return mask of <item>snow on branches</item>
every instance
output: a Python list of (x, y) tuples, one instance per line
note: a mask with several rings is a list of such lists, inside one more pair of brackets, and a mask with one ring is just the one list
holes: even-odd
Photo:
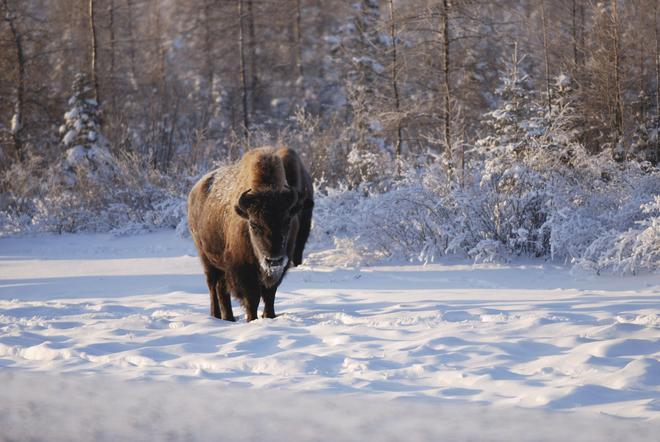
[(59, 131), (62, 136), (61, 142), (65, 151), (64, 157), (61, 163), (62, 171), (61, 177), (65, 183), (71, 186), (77, 183), (80, 174), (87, 175), (88, 179), (97, 180), (112, 179), (115, 173), (114, 161), (108, 149), (108, 142), (101, 133), (101, 121), (99, 105), (95, 99), (91, 97), (92, 88), (88, 84), (83, 74), (77, 74), (73, 86), (73, 94), (67, 104), (71, 107), (64, 115), (64, 124), (60, 127)]

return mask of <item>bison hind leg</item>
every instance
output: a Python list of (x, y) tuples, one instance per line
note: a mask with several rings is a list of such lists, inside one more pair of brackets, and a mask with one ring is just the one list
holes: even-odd
[(210, 315), (216, 318), (231, 321), (235, 321), (232, 309), (230, 295), (227, 289), (225, 277), (225, 273), (212, 265), (206, 257), (202, 254), (202, 261), (210, 296)]
[(275, 297), (277, 286), (276, 287), (266, 288), (262, 289), (262, 298), (264, 302), (264, 309), (262, 314), (262, 318), (268, 318), (272, 319), (276, 317), (274, 306)]
[(246, 318), (248, 322), (258, 318), (257, 312), (260, 301), (260, 290), (258, 282), (255, 279), (255, 270), (252, 266), (246, 265), (242, 265), (227, 269), (225, 274), (228, 290), (241, 304), (245, 310)]
[(220, 271), (216, 268), (211, 265), (207, 260), (203, 259), (204, 271), (206, 276), (206, 280), (210, 295), (210, 315), (216, 318), (221, 318), (221, 314), (219, 302), (218, 303), (219, 299), (217, 295), (217, 287), (220, 275)]
[(257, 314), (260, 301), (260, 296), (244, 296), (240, 298), (240, 299), (245, 311), (246, 315), (246, 321), (249, 322), (253, 320), (258, 319), (258, 314)]
[(235, 319), (231, 303), (231, 296), (226, 284), (225, 277), (222, 271), (220, 275), (216, 284), (216, 295), (217, 303), (219, 304), (221, 317), (224, 320), (235, 322)]

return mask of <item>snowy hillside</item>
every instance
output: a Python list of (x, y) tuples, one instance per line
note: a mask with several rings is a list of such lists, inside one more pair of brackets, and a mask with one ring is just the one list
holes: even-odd
[[(490, 439), (508, 439), (506, 431), (524, 431), (520, 419), (531, 424), (565, 422), (568, 430), (592, 421), (584, 440), (602, 440), (602, 435), (651, 440), (660, 428), (660, 276), (602, 277), (569, 273), (566, 269), (536, 261), (503, 265), (475, 265), (449, 262), (424, 266), (389, 266), (342, 269), (312, 265), (291, 271), (277, 293), (277, 319), (245, 323), (241, 307), (237, 324), (210, 318), (206, 286), (192, 244), (167, 232), (120, 238), (104, 235), (72, 235), (1, 239), (0, 246), (0, 375), (6, 388), (0, 395), (0, 426), (12, 429), (7, 437), (20, 439), (38, 434), (28, 424), (31, 418), (57, 420), (57, 412), (46, 413), (39, 407), (58, 406), (67, 397), (66, 409), (91, 422), (110, 413), (127, 436), (137, 438), (149, 426), (132, 428), (123, 418), (126, 406), (142, 409), (141, 395), (155, 397), (157, 421), (171, 415), (193, 432), (187, 435), (173, 422), (158, 428), (171, 428), (174, 440), (208, 438), (189, 422), (208, 425), (216, 416), (233, 428), (231, 434), (250, 441), (260, 433), (238, 431), (250, 409), (262, 417), (276, 410), (281, 421), (254, 425), (277, 432), (307, 408), (346, 422), (339, 433), (341, 439), (360, 440), (352, 431), (374, 430), (393, 417), (407, 412), (412, 399), (417, 411), (392, 428), (392, 440), (405, 440), (409, 425), (418, 429), (436, 413), (455, 419), (494, 419), (505, 433), (491, 433)], [(418, 433), (419, 439), (434, 440), (441, 436), (475, 437), (473, 425), (462, 428), (439, 426)], [(330, 434), (307, 433), (298, 428), (292, 434), (303, 440), (335, 440)], [(235, 412), (229, 417), (202, 405), (225, 402)], [(63, 434), (86, 439), (71, 422)], [(107, 440), (108, 422), (91, 424)], [(186, 403), (196, 412), (189, 419), (178, 412)], [(364, 411), (364, 422), (351, 419), (350, 412)], [(316, 426), (318, 417), (304, 416), (302, 422)], [(282, 435), (264, 438), (286, 441)], [(150, 419), (144, 409), (139, 416)], [(299, 392), (323, 393), (309, 396)]]

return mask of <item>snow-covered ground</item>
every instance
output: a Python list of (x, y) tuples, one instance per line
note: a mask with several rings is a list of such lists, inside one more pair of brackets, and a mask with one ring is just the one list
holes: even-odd
[(316, 266), (313, 254), (309, 265), (290, 272), (277, 294), (277, 319), (245, 323), (241, 307), (235, 304), (239, 323), (229, 323), (209, 318), (207, 289), (192, 244), (168, 231), (118, 239), (107, 235), (70, 235), (0, 239), (0, 390), (0, 439), (40, 438), (39, 429), (61, 424), (61, 439), (111, 439), (113, 429), (128, 439), (147, 433), (177, 440), (212, 438), (226, 429), (233, 439), (258, 440), (363, 440), (364, 432), (386, 431), (390, 440), (487, 439), (555, 440), (654, 439), (660, 430), (660, 276), (604, 277), (571, 273), (564, 268), (540, 262), (473, 266), (460, 261), (426, 266), (411, 265), (345, 269)]

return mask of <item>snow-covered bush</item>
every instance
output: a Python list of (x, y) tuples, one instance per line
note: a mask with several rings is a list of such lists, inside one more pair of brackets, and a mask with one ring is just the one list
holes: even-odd
[[(610, 155), (589, 158), (580, 146), (575, 145), (572, 165), (543, 173), (525, 170), (537, 180), (532, 184), (526, 181), (516, 185), (525, 191), (505, 195), (483, 188), (477, 180), (467, 182), (463, 188), (450, 189), (441, 168), (410, 169), (403, 179), (385, 191), (366, 192), (360, 188), (326, 188), (317, 192), (310, 249), (325, 252), (313, 255), (322, 262), (356, 265), (372, 264), (384, 260), (433, 262), (447, 255), (460, 255), (481, 262), (507, 261), (513, 256), (541, 256), (568, 263), (597, 272), (633, 273), (660, 270), (660, 223), (658, 213), (658, 189), (660, 185), (660, 173), (643, 173), (640, 167), (624, 166), (615, 162)], [(539, 170), (546, 166), (548, 162), (539, 162)]]
[(20, 174), (8, 172), (3, 178), (6, 184), (11, 178), (27, 176), (25, 180), (11, 180), (12, 193), (22, 197), (11, 197), (0, 211), (0, 236), (28, 232), (70, 232), (87, 231), (104, 232), (111, 231), (118, 235), (159, 228), (175, 228), (185, 220), (185, 200), (190, 180), (184, 177), (177, 181), (158, 174), (145, 167), (138, 171), (140, 162), (133, 164), (128, 159), (116, 162), (117, 178), (111, 183), (100, 183), (80, 176), (76, 187), (70, 187), (53, 178), (53, 168), (47, 169), (40, 177), (38, 167), (32, 170), (23, 168)]
[[(440, 152), (403, 156), (397, 175), (394, 160), (383, 140), (342, 126), (325, 126), (300, 110), (292, 120), (292, 126), (279, 132), (275, 140), (265, 128), (253, 129), (250, 148), (262, 144), (283, 144), (297, 149), (317, 179), (314, 224), (307, 250), (312, 254), (312, 261), (335, 265), (363, 265), (387, 261), (433, 262), (449, 254), (484, 262), (505, 261), (517, 256), (545, 257), (594, 272), (634, 273), (660, 270), (660, 174), (654, 165), (629, 158), (620, 162), (609, 147), (597, 155), (588, 153), (580, 141), (580, 122), (574, 107), (575, 98), (571, 80), (563, 74), (553, 84), (551, 105), (537, 103), (520, 65), (514, 58), (503, 75), (497, 108), (487, 114), (483, 136), (467, 148), (460, 181), (448, 175)], [(62, 132), (62, 150), (55, 159), (28, 155), (24, 163), (16, 163), (3, 172), (0, 197), (0, 235), (32, 231), (110, 231), (120, 234), (165, 227), (187, 236), (186, 194), (203, 170), (182, 167), (166, 172), (152, 166), (150, 156), (108, 148), (94, 101), (89, 98), (83, 79), (78, 78)], [(225, 140), (234, 160), (248, 148), (241, 137)]]
[(635, 274), (641, 272), (658, 270), (660, 266), (660, 196), (656, 195), (653, 201), (640, 206), (641, 212), (645, 215), (644, 219), (635, 222), (636, 227), (622, 231), (614, 229), (602, 232), (586, 249), (580, 258), (576, 260), (577, 267), (598, 273), (605, 272), (624, 274)]
[[(357, 156), (353, 161), (373, 169), (374, 175), (362, 174), (362, 184), (354, 188), (328, 189), (318, 193), (313, 242), (334, 250), (337, 256), (350, 257), (352, 263), (363, 264), (384, 259), (434, 261), (447, 254), (460, 254), (482, 262), (505, 261), (514, 256), (548, 257), (597, 272), (631, 273), (658, 270), (660, 266), (660, 241), (658, 237), (658, 195), (660, 187), (660, 173), (653, 167), (633, 160), (621, 162), (607, 148), (600, 155), (590, 155), (578, 140), (578, 124), (570, 79), (563, 74), (555, 81), (550, 109), (536, 104), (527, 89), (518, 65), (512, 63), (505, 74), (498, 108), (487, 114), (486, 134), (468, 154), (470, 158), (461, 186), (449, 185), (444, 168), (437, 162), (430, 165), (414, 162), (405, 166), (402, 179), (383, 181), (379, 177), (388, 166)], [(321, 256), (330, 260), (332, 253)]]
[(0, 235), (34, 231), (38, 232), (113, 231), (120, 234), (161, 227), (175, 228), (185, 217), (185, 197), (191, 181), (187, 178), (173, 180), (145, 164), (145, 159), (135, 154), (122, 153), (117, 157), (110, 152), (109, 144), (103, 135), (98, 104), (90, 96), (91, 91), (83, 76), (78, 75), (74, 83), (73, 94), (69, 101), (70, 109), (64, 116), (65, 121), (60, 129), (62, 152), (53, 160), (41, 157), (30, 157), (23, 163), (16, 163), (2, 175), (3, 197), (0, 208)]
[[(411, 166), (406, 168), (402, 177), (397, 181), (391, 181), (387, 190), (379, 190), (368, 181), (357, 187), (326, 188), (317, 190), (314, 214), (314, 226), (311, 239), (313, 249), (333, 249), (338, 256), (350, 257), (352, 264), (365, 264), (378, 262), (384, 259), (431, 262), (446, 254), (451, 245), (449, 240), (460, 235), (460, 227), (449, 224), (456, 217), (449, 211), (454, 210), (453, 202), (443, 198), (440, 182), (445, 180), (439, 167), (432, 167), (430, 173)], [(326, 254), (329, 262), (335, 262), (337, 257)]]
[(393, 177), (394, 173), (391, 160), (387, 153), (380, 151), (363, 149), (354, 147), (349, 153), (347, 157), (347, 162), (346, 179), (352, 187), (360, 187), (369, 188), (380, 187), (383, 181)]
[(538, 117), (543, 112), (531, 99), (526, 76), (522, 69), (522, 60), (515, 57), (507, 64), (502, 79), (502, 86), (495, 92), (500, 98), (500, 106), (486, 114), (486, 124), (489, 135), (476, 142), (481, 157), (479, 191), (478, 225), (474, 226), (489, 246), (474, 254), (489, 261), (496, 258), (483, 255), (489, 250), (499, 254), (502, 249), (493, 247), (492, 241), (497, 241), (512, 254), (544, 255), (548, 248), (548, 233), (545, 228), (551, 195), (545, 185), (544, 170), (537, 169), (538, 161), (535, 157), (543, 154), (547, 144), (538, 139), (544, 135), (544, 128)]

